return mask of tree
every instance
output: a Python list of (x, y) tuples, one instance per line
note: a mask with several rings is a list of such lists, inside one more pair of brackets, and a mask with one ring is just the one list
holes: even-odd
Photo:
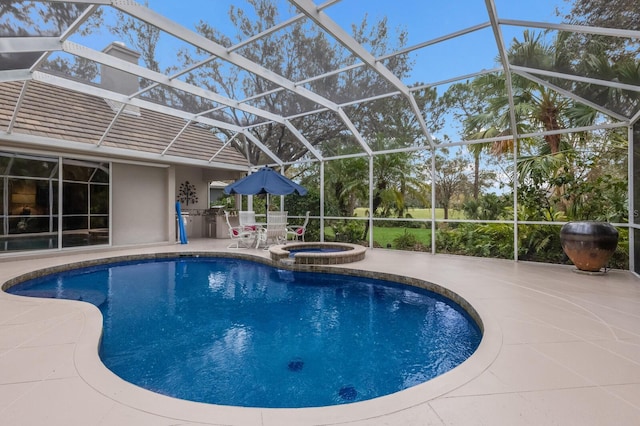
[[(333, 112), (323, 112), (297, 117), (302, 112), (319, 110), (320, 106), (301, 96), (279, 88), (274, 84), (256, 75), (218, 61), (212, 61), (189, 74), (187, 81), (234, 99), (252, 98), (251, 105), (288, 117), (294, 116), (291, 121), (313, 146), (319, 146), (344, 136), (345, 126)], [(326, 36), (324, 32), (304, 21), (297, 21), (284, 30), (260, 39), (239, 49), (238, 53), (279, 75), (296, 82), (327, 73), (354, 64), (357, 60), (351, 53)], [(360, 97), (374, 96), (389, 91), (386, 83), (367, 67), (357, 67), (344, 72), (308, 82), (303, 85), (336, 103), (352, 100), (355, 93)], [(234, 43), (247, 39), (276, 24), (279, 20), (277, 7), (272, 0), (249, 0), (250, 12), (231, 5), (229, 16), (237, 31), (235, 38), (231, 39), (204, 22), (200, 22), (196, 28), (204, 36), (224, 46), (231, 47)], [(217, 118), (243, 126), (250, 126), (250, 131), (279, 157), (287, 161), (295, 161), (308, 155), (307, 150), (286, 127), (278, 123), (259, 125), (264, 119), (238, 110), (222, 109), (217, 112)], [(392, 38), (385, 18), (371, 25), (365, 18), (361, 24), (353, 28), (353, 37), (359, 42), (372, 47), (373, 56), (380, 56), (402, 47), (406, 42), (406, 32), (401, 32)], [(381, 103), (371, 102), (350, 108), (349, 115), (353, 122), (364, 122), (366, 118), (378, 114)], [(406, 76), (412, 66), (406, 55), (401, 55), (386, 64), (399, 78)], [(245, 153), (254, 165), (264, 161), (262, 152), (255, 145), (238, 143), (237, 147)], [(183, 67), (194, 63), (202, 58), (185, 51), (180, 54)]]
[[(609, 55), (603, 46), (598, 46), (597, 43), (592, 43), (589, 49), (576, 64), (576, 74), (597, 79), (606, 79), (632, 85), (640, 86), (640, 61), (635, 58), (624, 58), (616, 59)], [(574, 92), (578, 95), (610, 110), (630, 118), (636, 113), (640, 99), (640, 93), (588, 83), (575, 84)], [(596, 112), (590, 109), (590, 114), (585, 114), (582, 118), (591, 118), (591, 123)], [(589, 119), (583, 122), (590, 123)], [(581, 118), (576, 115), (575, 119)]]
[(510, 219), (505, 216), (505, 211), (514, 204), (511, 195), (498, 195), (489, 193), (491, 194), (485, 194), (481, 197), (468, 200), (463, 203), (463, 210), (467, 219), (476, 220), (487, 220)]
[[(399, 152), (373, 155), (373, 196), (371, 202), (372, 214), (381, 217), (405, 217), (408, 207), (405, 199), (410, 198), (426, 204), (426, 190), (423, 181), (416, 173), (420, 162), (419, 156), (414, 152)], [(382, 151), (413, 146), (424, 142), (424, 137), (415, 116), (401, 98), (391, 98), (373, 102), (378, 104), (369, 108), (367, 116), (359, 123), (362, 135), (368, 140), (373, 151)], [(356, 206), (369, 205), (369, 168), (367, 159), (363, 158), (331, 160), (327, 167), (328, 185), (334, 192), (341, 212), (351, 217)], [(431, 110), (430, 130), (435, 131), (442, 127), (441, 118), (442, 110), (437, 103), (437, 94), (435, 89), (425, 89), (416, 94), (417, 102), (420, 110)], [(366, 239), (370, 222), (366, 222), (362, 239)]]
[[(537, 131), (552, 131), (564, 128), (566, 123), (564, 120), (567, 109), (572, 106), (571, 102), (554, 90), (528, 79), (515, 75), (512, 79), (513, 99), (519, 134)], [(489, 98), (487, 108), (467, 125), (492, 130), (493, 134), (512, 134), (510, 122), (510, 107), (503, 75), (487, 74), (477, 78), (471, 83), (478, 92)], [(555, 44), (545, 43), (541, 33), (532, 33), (525, 29), (522, 41), (514, 39), (508, 51), (509, 61), (513, 64), (545, 70), (564, 70), (567, 59), (555, 46), (562, 41), (557, 39)], [(543, 136), (552, 155), (559, 152), (561, 135), (551, 134)], [(494, 153), (502, 153), (512, 150), (511, 142), (501, 141), (494, 144)]]
[[(157, 72), (161, 71), (157, 58), (156, 48), (160, 35), (160, 30), (156, 27), (145, 22), (135, 19), (130, 16), (118, 11), (116, 15), (118, 18), (115, 24), (109, 25), (110, 30), (124, 40), (131, 48), (139, 53), (147, 68)], [(148, 0), (145, 0), (145, 6), (148, 7)]]
[[(454, 117), (463, 122), (462, 138), (470, 140), (505, 136), (513, 134), (511, 127), (511, 109), (504, 75), (499, 73), (481, 75), (473, 80), (451, 86), (443, 97), (443, 102), (454, 110)], [(518, 134), (532, 133), (536, 131), (552, 131), (566, 128), (568, 124), (568, 114), (574, 103), (548, 87), (517, 75), (512, 75), (512, 86), (514, 109)], [(534, 33), (527, 30), (523, 34), (522, 41), (514, 39), (508, 50), (509, 61), (513, 64), (546, 70), (567, 70), (568, 59), (557, 46), (566, 38), (566, 34), (550, 43), (546, 42), (542, 33)], [(488, 151), (497, 157), (513, 151), (513, 140), (505, 138), (490, 144), (473, 144), (467, 146), (474, 157), (474, 200), (479, 199), (480, 159), (482, 153)], [(561, 134), (548, 134), (539, 139), (531, 138), (519, 140), (520, 155), (524, 155), (533, 148), (532, 158), (538, 158), (540, 154), (554, 156), (561, 152)]]
[[(573, 153), (581, 141), (589, 139), (586, 133), (564, 134), (558, 133), (523, 139), (519, 139), (518, 166), (518, 176), (521, 188), (519, 194), (519, 201), (530, 200), (537, 213), (543, 210), (568, 209), (569, 200), (564, 183), (570, 180), (567, 175), (575, 168), (572, 164)], [(538, 131), (550, 132), (575, 127), (592, 125), (599, 116), (593, 109), (564, 96), (547, 86), (517, 75), (513, 75), (512, 86), (514, 110), (518, 134), (531, 133)], [(454, 99), (461, 93), (470, 95), (470, 107), (458, 114), (463, 123), (466, 140), (512, 134), (510, 115), (511, 111), (506, 89), (506, 80), (502, 74), (485, 74), (460, 87), (452, 87), (448, 99)], [(545, 40), (542, 33), (524, 31), (522, 40), (514, 39), (508, 50), (509, 61), (514, 64), (542, 70), (551, 70), (577, 74), (576, 70), (588, 66), (579, 61), (574, 61), (575, 55), (567, 49), (568, 33), (560, 33), (550, 41)], [(512, 139), (504, 139), (493, 143), (492, 153), (497, 156), (513, 151)], [(550, 82), (562, 88), (570, 83), (553, 77)], [(575, 91), (587, 88), (577, 85), (571, 88)], [(483, 152), (483, 147), (477, 147), (474, 155)], [(621, 98), (608, 94), (601, 94), (602, 97)]]
[[(570, 11), (562, 18), (569, 23), (598, 27), (615, 28), (623, 28), (627, 30), (640, 31), (640, 11), (637, 0), (572, 0)], [(588, 34), (574, 34), (571, 39), (575, 44), (574, 51), (582, 50), (595, 43), (607, 46), (606, 51), (614, 60), (635, 57), (640, 53), (640, 40), (631, 38), (627, 39), (623, 38), (606, 37)], [(563, 15), (558, 10), (557, 15)]]
[(594, 132), (589, 140), (575, 141), (574, 145), (578, 148), (571, 152), (570, 167), (562, 168), (556, 178), (565, 190), (559, 200), (553, 196), (550, 200), (552, 204), (565, 206), (564, 210), (570, 218), (584, 220), (596, 220), (616, 222), (624, 222), (628, 220), (628, 209), (627, 152), (628, 146), (626, 129), (613, 129), (599, 132)]
[[(35, 2), (23, 0), (16, 0), (18, 1), (3, 2), (0, 8), (0, 35), (4, 37), (49, 36), (60, 35), (69, 25), (75, 21), (88, 5), (80, 5), (64, 3), (56, 3), (38, 4)], [(95, 15), (100, 16), (99, 12)]]
[[(632, 37), (617, 37), (583, 33), (570, 33), (565, 36), (564, 48), (570, 58), (571, 63), (575, 65), (574, 74), (603, 80), (616, 81), (628, 84), (640, 85), (640, 39)], [(574, 0), (564, 19), (569, 23), (596, 27), (615, 28), (636, 31), (640, 31), (640, 11), (637, 0)], [(637, 111), (637, 106), (640, 96), (637, 92), (626, 91), (587, 83), (578, 83), (571, 89), (578, 95), (622, 115), (632, 117)], [(563, 15), (558, 10), (557, 15)]]
[(350, 158), (331, 160), (325, 163), (325, 190), (327, 214), (334, 214), (340, 216), (349, 217), (353, 216), (355, 208), (359, 205), (368, 205), (368, 181), (369, 183), (368, 163), (367, 159), (363, 157)]
[(438, 205), (444, 209), (444, 219), (448, 219), (451, 202), (455, 196), (467, 193), (471, 187), (468, 176), (469, 164), (467, 160), (458, 153), (456, 156), (452, 157), (437, 155), (435, 161), (435, 181), (433, 185), (435, 188), (436, 201)]
[[(468, 81), (464, 83), (456, 83), (449, 87), (440, 100), (440, 102), (447, 109), (451, 110), (454, 119), (459, 122), (463, 123), (462, 138), (466, 140), (482, 139), (496, 136), (495, 127), (484, 128), (484, 121), (475, 119), (483, 114), (484, 102), (483, 88), (471, 84)], [(491, 150), (491, 144), (487, 143), (477, 143), (468, 145), (467, 148), (474, 158), (473, 195), (474, 200), (478, 201), (480, 194), (480, 183), (481, 173), (480, 166), (482, 153)]]
[[(89, 6), (69, 3), (53, 3), (18, 0), (9, 2), (3, 2), (0, 6), (0, 37), (58, 36), (69, 27), (81, 14)], [(97, 74), (97, 66), (86, 61), (78, 61), (72, 64), (69, 59), (63, 59), (59, 57), (45, 63), (46, 67), (89, 80), (93, 79)], [(28, 52), (17, 55), (0, 53), (1, 69), (18, 69), (29, 68), (44, 52)], [(102, 22), (102, 11), (97, 9), (83, 27), (81, 34), (86, 35), (100, 26)]]

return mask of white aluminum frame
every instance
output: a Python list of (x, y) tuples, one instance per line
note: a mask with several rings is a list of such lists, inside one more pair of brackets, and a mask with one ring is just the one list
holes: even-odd
[[(44, 52), (28, 69), (0, 71), (0, 82), (23, 81), (23, 86), (17, 100), (7, 129), (0, 129), (0, 137), (12, 145), (45, 149), (53, 146), (81, 153), (100, 153), (120, 158), (138, 158), (143, 161), (168, 161), (179, 164), (240, 170), (248, 170), (256, 165), (234, 166), (214, 161), (219, 153), (242, 135), (245, 143), (255, 145), (277, 166), (292, 164), (281, 159), (248, 130), (254, 127), (274, 123), (282, 125), (308, 150), (311, 158), (303, 162), (320, 162), (320, 180), (321, 236), (324, 228), (324, 188), (325, 162), (333, 159), (369, 157), (369, 223), (372, 238), (373, 156), (412, 151), (433, 150), (442, 146), (450, 147), (512, 139), (516, 148), (519, 139), (535, 136), (614, 128), (627, 126), (629, 145), (629, 212), (633, 212), (633, 195), (635, 188), (633, 181), (633, 125), (640, 120), (640, 109), (629, 118), (594, 103), (546, 81), (542, 77), (550, 77), (636, 92), (640, 92), (640, 86), (537, 69), (510, 64), (502, 33), (504, 25), (635, 39), (640, 39), (640, 31), (500, 18), (494, 0), (484, 0), (489, 20), (439, 37), (433, 38), (376, 58), (323, 11), (341, 0), (329, 0), (319, 5), (310, 0), (287, 0), (301, 12), (284, 21), (228, 48), (218, 44), (131, 0), (73, 0), (69, 2), (88, 5), (87, 9), (59, 37), (7, 37), (0, 39), (0, 53)], [(413, 95), (416, 91), (496, 72), (504, 73), (510, 110), (510, 123), (513, 135), (441, 144), (435, 141)], [(171, 75), (156, 72), (66, 40), (101, 7), (111, 7), (153, 26), (209, 53), (208, 57)], [(31, 80), (108, 99), (122, 104), (96, 144), (92, 146), (71, 141), (63, 141), (14, 133), (14, 126)], [(357, 60), (355, 64), (300, 81), (291, 81), (240, 55), (236, 51), (275, 32), (286, 28), (301, 19), (309, 19), (351, 52)], [(382, 61), (491, 27), (502, 66), (410, 88), (383, 65)], [(518, 135), (517, 131), (513, 97), (512, 74), (519, 75), (610, 117), (618, 122), (580, 128)], [(406, 99), (428, 144), (374, 152), (344, 109), (348, 106), (400, 95)], [(103, 142), (128, 105), (180, 117), (186, 123), (158, 155), (104, 146)], [(150, 86), (128, 95), (112, 92), (40, 70), (40, 66), (52, 52), (64, 52), (126, 72), (153, 82)], [(183, 82), (177, 78), (217, 58), (277, 85), (275, 89), (243, 99), (231, 99), (207, 89)], [(360, 67), (368, 67), (393, 87), (392, 91), (365, 98), (354, 99), (338, 104), (304, 87), (308, 83)], [(337, 115), (360, 146), (362, 152), (346, 155), (326, 156), (295, 127), (291, 120), (329, 110)], [(166, 154), (193, 122), (223, 130), (232, 136), (206, 161), (171, 156)], [(219, 105), (209, 110), (192, 113), (146, 101), (139, 96), (159, 85), (189, 93)], [(286, 91), (314, 102), (321, 108), (285, 117), (251, 105), (249, 101), (280, 91)], [(224, 108), (231, 108), (267, 120), (256, 124), (244, 126), (204, 117), (209, 113)], [(512, 222), (514, 229), (514, 257), (517, 261), (518, 218), (515, 212)], [(432, 252), (435, 253), (436, 217), (432, 209)], [(517, 213), (518, 179), (514, 172), (514, 209)], [(634, 237), (631, 231), (630, 239), (631, 264), (633, 269)], [(631, 230), (640, 228), (631, 216), (628, 226)], [(69, 3), (64, 0), (34, 0), (46, 3)], [(430, 164), (432, 179), (435, 174), (435, 156)], [(515, 171), (518, 158), (515, 148), (512, 162)], [(435, 191), (432, 191), (432, 205), (435, 206)]]

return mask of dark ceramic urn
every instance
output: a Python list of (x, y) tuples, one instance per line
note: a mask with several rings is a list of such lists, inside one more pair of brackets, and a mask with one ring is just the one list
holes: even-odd
[(606, 222), (588, 221), (580, 221), (578, 222), (570, 222), (562, 226), (560, 233), (561, 244), (564, 251), (569, 258), (580, 271), (599, 272), (607, 263), (615, 251), (618, 243), (618, 232), (614, 226)]

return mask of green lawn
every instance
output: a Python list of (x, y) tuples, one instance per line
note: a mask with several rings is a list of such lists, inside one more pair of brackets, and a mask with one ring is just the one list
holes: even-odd
[(421, 244), (429, 248), (431, 244), (431, 229), (419, 228), (403, 228), (395, 227), (391, 228), (387, 227), (374, 227), (374, 240), (383, 247), (387, 247), (387, 244), (391, 244), (391, 248), (395, 248), (394, 239), (405, 234), (405, 230), (407, 234), (413, 234)]
[[(390, 246), (395, 249), (394, 239), (401, 236), (406, 232), (415, 235), (417, 241), (427, 247), (431, 247), (431, 233), (430, 224), (427, 224), (428, 228), (405, 228), (403, 222), (398, 222), (398, 227), (386, 227), (374, 226), (374, 241), (384, 247)], [(423, 219), (427, 220), (431, 219), (431, 209), (409, 209), (409, 213), (413, 219)], [(464, 219), (464, 215), (462, 211), (456, 210), (449, 210), (449, 219)], [(331, 241), (335, 238), (332, 227), (328, 226), (325, 229), (326, 238)], [(354, 213), (356, 217), (365, 217), (367, 208), (357, 208)], [(436, 211), (436, 219), (444, 219), (444, 210), (439, 207)]]
[[(408, 211), (412, 218), (417, 219), (431, 219), (431, 209), (417, 209), (410, 208)], [(449, 212), (449, 219), (465, 219), (463, 211), (450, 209)], [(358, 217), (365, 217), (366, 215), (367, 208), (356, 208), (354, 214)], [(444, 219), (444, 210), (441, 208), (436, 208), (436, 219)]]

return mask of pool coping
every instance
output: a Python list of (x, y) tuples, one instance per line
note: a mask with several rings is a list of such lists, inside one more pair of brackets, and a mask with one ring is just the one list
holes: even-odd
[[(502, 342), (502, 335), (499, 327), (491, 315), (473, 306), (462, 296), (442, 286), (417, 278), (351, 268), (339, 268), (323, 265), (283, 265), (253, 254), (232, 252), (185, 251), (179, 252), (159, 252), (106, 257), (51, 266), (15, 276), (2, 283), (3, 290), (18, 282), (50, 273), (108, 263), (140, 260), (188, 257), (224, 257), (250, 260), (284, 269), (336, 273), (385, 279), (425, 288), (450, 298), (460, 305), (477, 321), (483, 332), (483, 336), (479, 346), (472, 356), (454, 369), (424, 383), (393, 394), (355, 403), (324, 407), (296, 408), (258, 408), (225, 406), (187, 401), (169, 397), (146, 390), (123, 380), (106, 368), (99, 358), (98, 353), (102, 331), (102, 315), (95, 306), (82, 302), (52, 299), (40, 299), (44, 303), (62, 303), (81, 311), (84, 316), (84, 325), (74, 351), (74, 363), (81, 378), (96, 391), (120, 404), (157, 415), (183, 421), (210, 423), (214, 418), (216, 424), (264, 424), (267, 419), (274, 424), (333, 424), (367, 420), (383, 416), (419, 405), (453, 390), (467, 383), (485, 371), (498, 355)], [(2, 292), (10, 298), (21, 297)]]

